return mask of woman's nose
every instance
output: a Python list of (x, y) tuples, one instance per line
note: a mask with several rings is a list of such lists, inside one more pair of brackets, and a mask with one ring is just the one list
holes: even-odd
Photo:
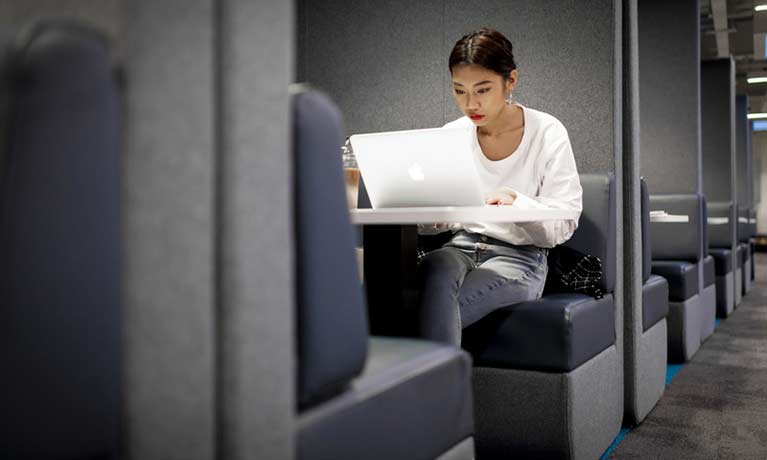
[(475, 98), (471, 96), (468, 96), (467, 107), (468, 108), (478, 108), (479, 106), (479, 101)]

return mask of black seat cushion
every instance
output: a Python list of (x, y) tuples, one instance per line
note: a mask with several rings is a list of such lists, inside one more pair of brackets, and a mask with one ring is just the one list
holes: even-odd
[(368, 357), (364, 371), (343, 393), (300, 414), (298, 425), (298, 459), (357, 459), (384, 460), (404, 458), (436, 458), (473, 433), (473, 407), (470, 378), (471, 361), (467, 354), (455, 348), (424, 341), (375, 337), (370, 340)]
[(697, 270), (697, 264), (679, 261), (653, 261), (652, 269), (652, 273), (663, 277), (668, 281), (669, 287), (669, 300), (678, 302), (686, 300), (699, 292), (699, 284)]
[(738, 243), (737, 247), (737, 251), (738, 265), (739, 267), (743, 265), (744, 265), (745, 261), (746, 261), (747, 245), (744, 243)]
[(550, 294), (538, 300), (519, 303), (497, 310), (464, 330), (462, 346), (473, 355), (475, 366), (538, 370), (556, 372), (568, 372), (604, 350), (615, 342), (614, 303), (612, 295), (608, 293), (599, 301), (584, 294)]
[(704, 288), (709, 286), (715, 283), (715, 261), (713, 256), (709, 255), (704, 258), (703, 263), (703, 270)]
[(646, 331), (659, 321), (667, 316), (669, 311), (668, 296), (669, 289), (667, 280), (661, 276), (655, 275), (651, 275), (649, 279), (643, 284), (642, 293), (642, 310), (643, 330)]
[(731, 250), (722, 248), (710, 248), (709, 253), (714, 259), (715, 263), (715, 272), (716, 276), (725, 276), (732, 271), (732, 263)]

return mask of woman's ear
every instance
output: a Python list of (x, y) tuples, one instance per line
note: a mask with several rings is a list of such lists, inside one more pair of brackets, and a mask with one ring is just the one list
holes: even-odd
[(515, 69), (509, 73), (509, 76), (506, 82), (506, 88), (509, 92), (513, 92), (514, 89), (518, 80), (518, 71), (519, 70)]

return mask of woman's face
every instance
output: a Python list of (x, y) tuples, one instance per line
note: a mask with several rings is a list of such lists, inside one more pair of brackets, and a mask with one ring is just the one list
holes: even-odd
[(469, 64), (454, 67), (452, 71), (453, 93), (456, 103), (462, 112), (472, 120), (476, 126), (484, 126), (496, 120), (504, 110), (506, 106), (506, 96), (515, 87), (517, 71), (513, 70), (506, 81), (498, 74), (479, 65)]

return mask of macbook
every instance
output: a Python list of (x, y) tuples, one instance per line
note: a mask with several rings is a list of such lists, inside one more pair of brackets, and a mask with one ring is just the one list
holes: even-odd
[(449, 206), (480, 206), (484, 204), (483, 194), (473, 160), (471, 131), (466, 128), (437, 128), (352, 135), (350, 141), (373, 208)]

